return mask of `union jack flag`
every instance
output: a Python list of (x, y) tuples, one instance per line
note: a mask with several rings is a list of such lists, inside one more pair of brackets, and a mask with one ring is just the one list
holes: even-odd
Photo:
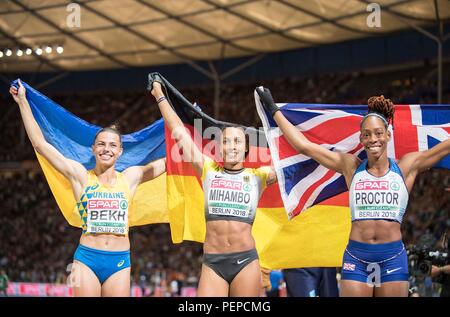
[(356, 265), (351, 263), (344, 263), (343, 266), (343, 270), (351, 271), (355, 271), (355, 269)]
[[(322, 166), (312, 159), (297, 152), (286, 140), (270, 114), (266, 112), (260, 102), (259, 97), (255, 91), (255, 100), (258, 113), (261, 119), (269, 146), (273, 163), (277, 174), (282, 199), (289, 218), (293, 218), (306, 209), (324, 200), (346, 191), (347, 187), (343, 176)], [(361, 118), (367, 113), (367, 106), (361, 105), (310, 104), (284, 103), (278, 105), (286, 118), (292, 123), (311, 141), (333, 151), (343, 152), (355, 154), (361, 159), (366, 159), (366, 154), (359, 140)], [(449, 138), (450, 130), (450, 105), (395, 105), (394, 129), (389, 127), (392, 137), (388, 145), (388, 156), (397, 159), (410, 152), (426, 150)], [(450, 168), (450, 155), (438, 163), (435, 167)]]

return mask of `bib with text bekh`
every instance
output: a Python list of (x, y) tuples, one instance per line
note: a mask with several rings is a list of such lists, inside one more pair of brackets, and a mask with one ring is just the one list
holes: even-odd
[(87, 226), (87, 231), (90, 233), (100, 233), (117, 234), (122, 235), (127, 233), (128, 215), (128, 203), (124, 196), (124, 192), (117, 192), (115, 193), (94, 193), (91, 199), (89, 199), (87, 207), (88, 211)]
[(103, 234), (126, 235), (128, 234), (129, 207), (130, 195), (128, 186), (124, 179), (124, 175), (116, 171), (117, 179), (116, 185), (109, 187), (101, 184), (93, 171), (88, 171), (88, 183), (81, 197), (77, 204), (78, 210), (82, 220), (82, 228), (84, 234)]

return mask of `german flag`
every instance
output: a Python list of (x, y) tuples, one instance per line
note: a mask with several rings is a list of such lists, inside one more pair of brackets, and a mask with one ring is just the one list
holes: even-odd
[[(351, 224), (347, 193), (333, 197), (309, 209), (289, 221), (282, 201), (278, 184), (272, 184), (265, 189), (259, 202), (256, 218), (253, 227), (253, 232), (262, 267), (273, 269), (308, 267), (336, 267), (341, 266), (343, 252), (347, 243)], [(204, 213), (204, 198), (200, 179), (195, 173), (190, 163), (182, 161), (180, 151), (166, 126), (165, 131), (167, 162), (167, 204), (173, 243), (179, 243), (185, 240), (204, 242), (206, 227)], [(159, 76), (163, 83), (166, 97), (190, 133), (195, 143), (204, 155), (217, 159), (214, 145), (216, 135), (209, 136), (208, 127), (240, 126), (238, 124), (219, 121), (202, 112), (200, 108), (189, 101), (162, 76), (158, 73), (150, 73), (149, 78), (150, 88), (154, 79)], [(257, 167), (271, 164), (270, 153), (264, 133), (260, 130), (244, 127), (249, 135), (250, 149), (244, 167)]]

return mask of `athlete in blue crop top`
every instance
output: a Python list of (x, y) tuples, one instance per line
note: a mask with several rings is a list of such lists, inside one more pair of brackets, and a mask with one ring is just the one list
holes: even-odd
[(168, 127), (179, 146), (183, 151), (183, 160), (192, 163), (193, 168), (202, 181), (205, 201), (206, 237), (205, 236), (203, 262), (197, 296), (219, 296), (223, 297), (232, 296), (259, 296), (261, 291), (261, 271), (255, 246), (255, 242), (251, 233), (252, 225), (260, 196), (267, 185), (276, 181), (276, 175), (271, 167), (249, 168), (244, 168), (243, 164), (248, 150), (248, 145), (243, 129), (232, 127), (225, 128), (221, 134), (218, 150), (223, 159), (223, 167), (218, 164), (208, 157), (203, 155), (186, 132), (182, 122), (164, 96), (160, 82), (156, 78), (150, 83), (152, 88), (151, 92), (158, 102), (160, 110)]
[(389, 123), (393, 118), (394, 108), (392, 101), (381, 96), (371, 97), (368, 101), (369, 112), (360, 122), (360, 140), (367, 154), (367, 160), (361, 162), (359, 158), (352, 154), (334, 152), (307, 140), (299, 130), (288, 121), (277, 107), (268, 89), (256, 88), (264, 106), (272, 115), (288, 141), (297, 151), (312, 158), (322, 165), (344, 175), (347, 185), (350, 190), (350, 204), (352, 215), (352, 224), (349, 243), (344, 254), (340, 292), (340, 296), (408, 296), (408, 266), (406, 253), (401, 238), (400, 224), (408, 202), (408, 196), (418, 173), (431, 167), (450, 153), (450, 140), (445, 141), (426, 151), (409, 153), (403, 156), (398, 163), (387, 157), (387, 145), (392, 135), (388, 129)]

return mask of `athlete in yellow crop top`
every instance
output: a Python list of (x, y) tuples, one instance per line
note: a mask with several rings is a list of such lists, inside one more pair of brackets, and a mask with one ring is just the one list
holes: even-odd
[(33, 116), (26, 97), (25, 89), (19, 79), (19, 88), (11, 87), (10, 92), (19, 107), (27, 134), (35, 150), (47, 160), (50, 164), (70, 181), (83, 224), (83, 233), (81, 237), (79, 246), (75, 254), (71, 277), (74, 287), (74, 296), (130, 296), (130, 244), (128, 236), (128, 207), (139, 184), (157, 177), (165, 172), (165, 159), (160, 159), (143, 166), (132, 166), (120, 173), (115, 170), (115, 164), (123, 151), (120, 132), (114, 127), (103, 128), (96, 134), (92, 147), (96, 162), (95, 168), (89, 171), (80, 163), (66, 158), (46, 141), (40, 129)]
[(156, 99), (165, 122), (183, 151), (183, 160), (191, 163), (198, 176), (201, 176), (205, 198), (206, 235), (204, 245), (204, 254), (201, 275), (197, 292), (197, 296), (259, 296), (261, 291), (261, 271), (253, 237), (251, 231), (257, 205), (262, 192), (267, 185), (276, 182), (276, 175), (272, 167), (262, 167), (255, 169), (244, 168), (243, 163), (245, 159), (248, 147), (243, 129), (232, 127), (228, 127), (222, 130), (219, 150), (223, 159), (223, 167), (202, 154), (185, 130), (182, 122), (165, 98), (159, 82), (153, 80), (151, 93)]

